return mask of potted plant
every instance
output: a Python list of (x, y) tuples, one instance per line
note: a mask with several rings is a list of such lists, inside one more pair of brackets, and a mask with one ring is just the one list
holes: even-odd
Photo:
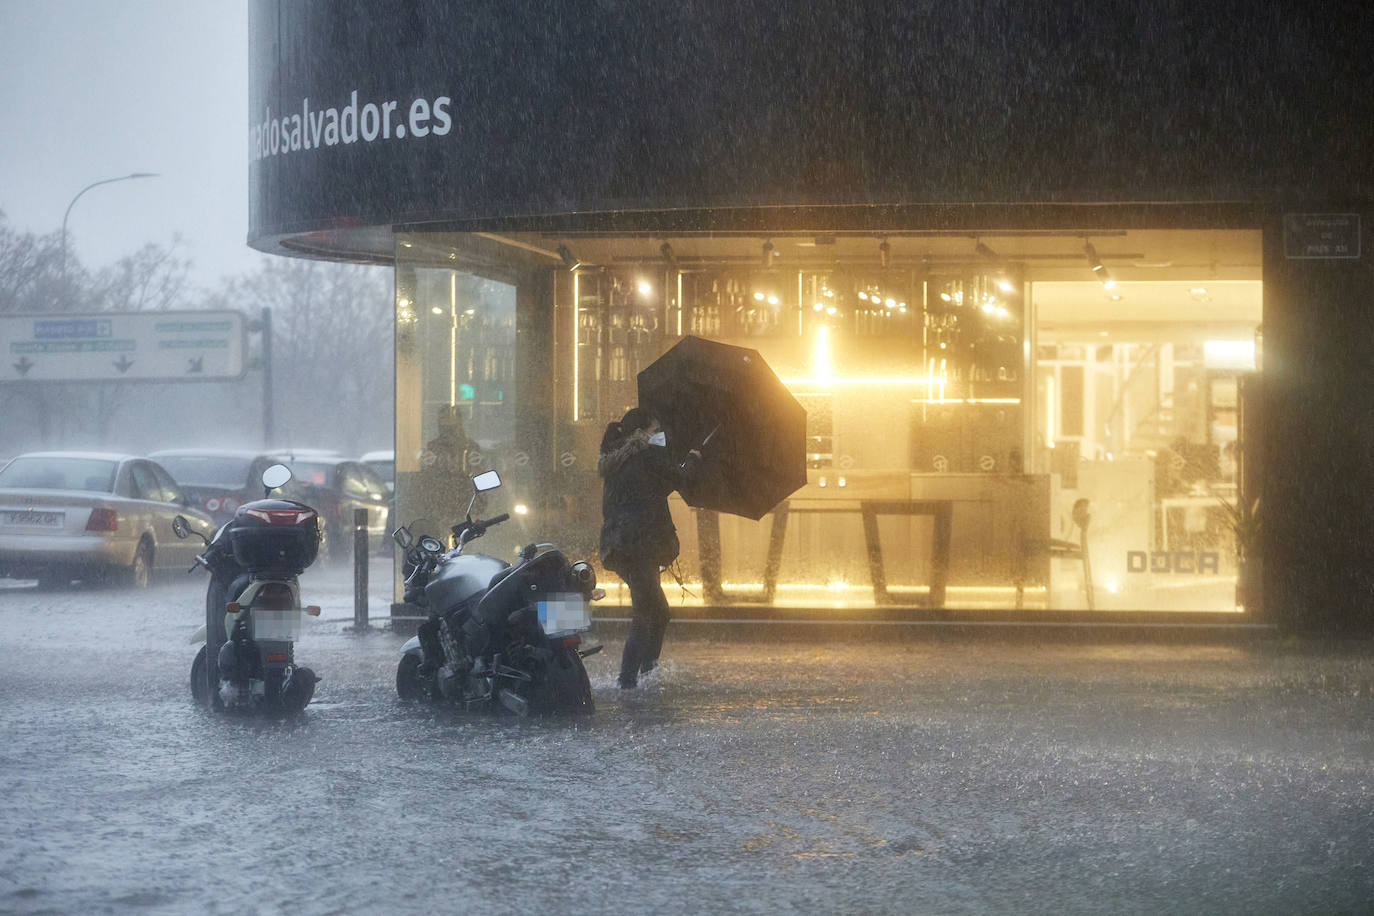
[(1235, 539), (1237, 566), (1236, 605), (1252, 613), (1257, 613), (1261, 610), (1262, 558), (1259, 545), (1261, 519), (1259, 498), (1243, 502), (1239, 497), (1235, 503), (1220, 500), (1226, 511)]

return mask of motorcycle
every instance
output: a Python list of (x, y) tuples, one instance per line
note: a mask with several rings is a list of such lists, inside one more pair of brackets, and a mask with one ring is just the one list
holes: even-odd
[[(320, 545), (320, 521), (314, 509), (302, 503), (270, 496), (272, 491), (285, 485), (293, 476), (285, 465), (272, 465), (261, 475), (265, 498), (238, 506), (232, 519), (205, 540), (205, 548), (189, 572), (203, 567), (211, 574), (206, 596), (206, 622), (190, 640), (203, 643), (191, 667), (191, 692), (196, 703), (218, 710), (255, 711), (291, 715), (301, 712), (312, 699), (318, 678), (311, 669), (295, 664), (294, 645), (301, 632), (304, 615), (319, 616), (319, 606), (301, 607), (298, 576), (315, 561)], [(174, 534), (183, 539), (193, 532), (185, 518), (179, 515), (172, 523)]]
[(451, 527), (453, 549), (432, 535), (418, 536), (404, 525), (393, 533), (395, 541), (405, 552), (405, 601), (430, 610), (429, 618), (403, 647), (396, 675), (396, 689), (402, 700), (448, 701), (468, 710), (528, 716), (560, 713), (585, 715), (594, 712), (594, 702), (583, 659), (601, 650), (601, 645), (582, 650), (582, 634), (591, 629), (588, 602), (604, 597), (591, 567), (585, 562), (572, 563), (551, 544), (530, 544), (520, 549), (515, 566), (485, 554), (464, 552), (467, 545), (510, 517), (506, 514), (474, 521), (471, 514), (478, 495), (502, 485), (496, 470), (471, 477), (473, 492), (464, 521)]

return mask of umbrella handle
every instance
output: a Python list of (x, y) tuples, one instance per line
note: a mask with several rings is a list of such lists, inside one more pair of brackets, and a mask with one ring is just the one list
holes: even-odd
[(699, 449), (703, 449), (714, 437), (720, 428), (718, 423), (702, 441), (698, 448)]

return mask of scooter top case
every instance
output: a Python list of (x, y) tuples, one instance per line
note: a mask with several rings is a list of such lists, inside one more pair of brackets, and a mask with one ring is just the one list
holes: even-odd
[(285, 499), (267, 498), (238, 506), (227, 532), (234, 555), (241, 565), (254, 574), (273, 573), (290, 576), (298, 575), (311, 565), (317, 557), (321, 539), (319, 518), (315, 510), (305, 504)]

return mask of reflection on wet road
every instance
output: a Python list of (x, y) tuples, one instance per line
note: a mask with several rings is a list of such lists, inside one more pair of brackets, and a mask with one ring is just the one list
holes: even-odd
[(350, 634), (346, 572), (310, 572), (302, 587), (326, 612), (298, 644), (299, 657), (324, 675), (314, 703), (298, 723), (212, 719), (191, 706), (187, 682), (203, 579), (184, 579), (141, 593), (0, 587), (0, 911), (357, 913), (425, 909), (456, 912), (1207, 912), (1360, 911), (1374, 895), (1374, 662), (1288, 642), (1146, 643), (939, 630), (734, 636), (682, 626), (670, 629), (665, 665), (633, 693), (614, 688), (620, 636), (606, 634), (607, 651), (589, 659), (598, 712), (584, 723), (490, 720), (399, 704), (392, 685), (400, 634)]

